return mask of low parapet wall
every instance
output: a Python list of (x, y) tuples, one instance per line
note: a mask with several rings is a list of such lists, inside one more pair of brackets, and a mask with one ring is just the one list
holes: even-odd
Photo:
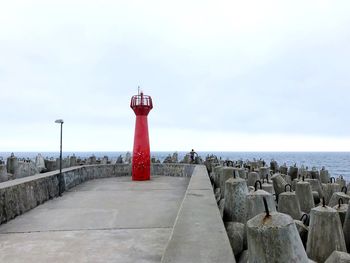
[(195, 168), (183, 201), (178, 213), (174, 228), (165, 251), (162, 258), (162, 263), (189, 262), (195, 263), (228, 262), (236, 262), (217, 206), (208, 174), (205, 165), (198, 165)]
[[(58, 182), (59, 170), (50, 172), (0, 183), (0, 224), (4, 223), (41, 204), (48, 200), (58, 196)], [(111, 177), (126, 176), (131, 176), (131, 168), (130, 164), (108, 164), (104, 165), (87, 165), (68, 168), (62, 170), (65, 184), (65, 189), (68, 190), (86, 181), (94, 179)], [(152, 175), (183, 176), (190, 177), (195, 166), (187, 164), (152, 164)]]
[(190, 164), (169, 163), (165, 163), (161, 164), (152, 164), (151, 170), (151, 174), (154, 175), (174, 176), (179, 177), (191, 177), (192, 174), (196, 165)]

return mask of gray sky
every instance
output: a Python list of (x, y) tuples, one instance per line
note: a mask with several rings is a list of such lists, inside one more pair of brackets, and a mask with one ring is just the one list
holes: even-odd
[(11, 1), (0, 1), (0, 97), (1, 113), (0, 151), (57, 151), (59, 140), (59, 126), (53, 122), (58, 118), (64, 118), (64, 151), (123, 151), (132, 149), (135, 117), (129, 106), (131, 96), (137, 93), (137, 85), (153, 98), (154, 108), (149, 117), (151, 150), (167, 150), (252, 151), (348, 151), (350, 147), (350, 102), (350, 0), (326, 1), (322, 0), (300, 1), (163, 1), (63, 1)]

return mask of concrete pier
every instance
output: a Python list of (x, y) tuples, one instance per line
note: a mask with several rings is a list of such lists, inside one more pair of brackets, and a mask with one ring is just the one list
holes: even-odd
[[(131, 166), (96, 165), (65, 169), (63, 172), (68, 190), (60, 197), (51, 200), (45, 199), (42, 204), (20, 215), (13, 202), (3, 203), (7, 201), (18, 199), (18, 204), (25, 203), (27, 190), (32, 186), (41, 187), (40, 194), (44, 194), (48, 187), (55, 187), (55, 178), (57, 171), (2, 183), (0, 187), (0, 213), (12, 211), (16, 218), (5, 216), (1, 217), (8, 222), (0, 225), (0, 262), (120, 262), (236, 262), (216, 203), (209, 177), (204, 166), (176, 165), (156, 165), (151, 168), (153, 172), (167, 176), (152, 176), (151, 181), (132, 182), (128, 172)], [(53, 180), (52, 184), (41, 183)]]
[[(107, 164), (109, 159), (89, 158), (90, 165), (83, 165), (76, 157), (70, 157), (69, 162), (80, 166), (63, 169), (63, 176), (67, 191), (59, 198), (57, 191), (59, 173), (54, 171), (5, 182), (0, 185), (0, 250), (0, 262), (127, 262), (162, 262), (166, 263), (189, 262), (194, 263), (225, 262), (309, 262), (306, 251), (315, 259), (314, 252), (318, 249), (324, 252), (323, 243), (338, 244), (337, 237), (339, 230), (334, 224), (333, 215), (327, 215), (327, 219), (314, 219), (311, 224), (309, 233), (309, 223), (300, 221), (301, 211), (314, 213), (314, 200), (333, 191), (340, 184), (328, 183), (320, 185), (321, 174), (316, 169), (303, 171), (295, 166), (284, 167), (273, 176), (270, 183), (255, 183), (260, 178), (269, 177), (270, 170), (262, 160), (246, 161), (216, 160), (215, 165), (209, 166), (170, 163), (152, 165), (152, 180), (148, 182), (131, 182), (130, 164)], [(348, 207), (347, 198), (344, 204), (334, 206), (333, 213), (344, 217), (344, 235), (350, 229), (349, 216), (344, 214)], [(315, 236), (315, 225), (322, 225), (322, 229), (316, 232), (330, 232), (324, 237)], [(247, 244), (247, 231), (250, 231), (249, 248)], [(274, 192), (279, 199), (277, 204), (272, 196)], [(303, 201), (305, 209), (300, 209), (299, 200)], [(306, 175), (302, 182), (300, 177), (302, 171)], [(331, 249), (343, 249), (345, 242), (350, 243), (343, 238), (343, 247)], [(317, 262), (324, 262), (327, 256), (323, 255), (322, 260)], [(269, 213), (265, 211), (265, 203), (269, 208)], [(331, 259), (333, 261), (339, 258), (338, 254)], [(331, 231), (325, 222), (333, 226)], [(307, 239), (310, 233), (310, 241), (307, 245)], [(42, 164), (42, 159), (38, 160), (37, 164)], [(296, 193), (291, 192), (295, 185)], [(207, 171), (212, 172), (209, 177)]]
[[(124, 262), (159, 262), (171, 233), (180, 206), (190, 178), (158, 177), (148, 182), (132, 182), (130, 177), (109, 178), (90, 181), (76, 187), (61, 197), (48, 202), (7, 223), (0, 226), (0, 262)], [(21, 253), (24, 249), (27, 253)]]

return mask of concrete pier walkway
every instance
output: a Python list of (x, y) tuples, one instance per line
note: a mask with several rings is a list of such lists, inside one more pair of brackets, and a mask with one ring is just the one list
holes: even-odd
[(173, 229), (174, 223), (189, 182), (189, 177), (179, 177), (153, 176), (151, 181), (139, 182), (132, 182), (130, 177), (118, 177), (93, 180), (82, 184), (64, 193), (62, 197), (51, 200), (37, 207), (7, 223), (0, 226), (0, 262), (140, 262), (160, 262)]

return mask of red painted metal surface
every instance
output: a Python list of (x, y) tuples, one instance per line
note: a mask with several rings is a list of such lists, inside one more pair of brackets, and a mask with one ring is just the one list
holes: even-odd
[(133, 155), (132, 164), (132, 180), (141, 181), (150, 179), (150, 167), (151, 163), (150, 158), (150, 149), (148, 129), (148, 122), (147, 118), (148, 114), (153, 107), (152, 100), (150, 96), (144, 95), (141, 91), (141, 95), (136, 95), (132, 97), (130, 106), (136, 114), (136, 119), (134, 139)]

